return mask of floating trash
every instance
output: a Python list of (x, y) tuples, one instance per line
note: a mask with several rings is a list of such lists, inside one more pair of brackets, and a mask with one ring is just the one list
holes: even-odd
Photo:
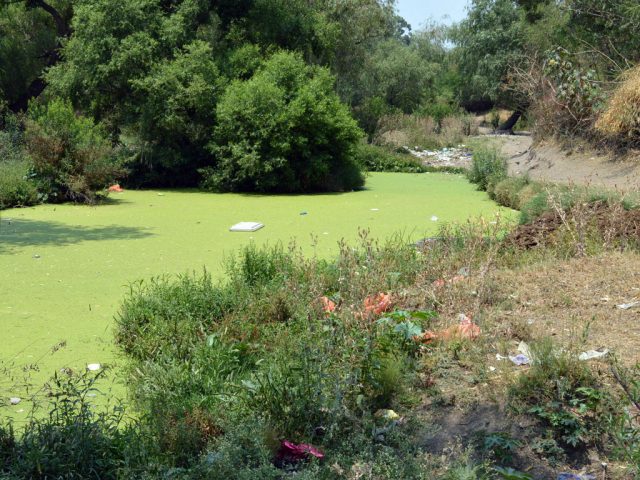
[(9, 400), (11, 405), (16, 405), (20, 403), (21, 402), (21, 398), (19, 397), (11, 397)]
[(241, 222), (232, 226), (229, 230), (233, 232), (254, 232), (264, 227), (264, 225), (260, 223), (256, 222)]
[(93, 363), (87, 365), (87, 370), (92, 371), (97, 371), (101, 369), (102, 367), (100, 363)]
[(379, 209), (377, 208), (372, 208), (369, 210), (374, 211), (379, 211)]
[(299, 215), (303, 216), (308, 215), (308, 212), (306, 211), (301, 211)]
[(434, 221), (438, 221), (438, 217), (434, 215), (431, 217), (431, 221), (436, 222)]

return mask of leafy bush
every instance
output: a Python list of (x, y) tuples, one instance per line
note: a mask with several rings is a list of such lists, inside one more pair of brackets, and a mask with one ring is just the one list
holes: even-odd
[[(129, 383), (136, 406), (146, 414), (146, 420), (161, 450), (184, 469), (209, 469), (198, 462), (209, 448), (229, 448), (232, 435), (252, 430), (258, 437), (253, 440), (252, 452), (264, 460), (264, 452), (270, 451), (270, 461), (280, 440), (305, 441), (330, 449), (354, 431), (365, 435), (372, 426), (372, 413), (381, 406), (390, 408), (406, 382), (411, 365), (408, 359), (415, 353), (415, 344), (388, 326), (366, 319), (356, 319), (347, 307), (340, 314), (323, 312), (320, 297), (329, 293), (340, 304), (362, 305), (365, 296), (414, 279), (420, 270), (417, 252), (405, 242), (379, 247), (365, 242), (365, 249), (344, 248), (337, 262), (309, 260), (279, 246), (260, 248), (251, 245), (227, 262), (227, 278), (215, 285), (208, 274), (161, 278), (133, 284), (117, 317), (116, 341), (130, 360)], [(270, 468), (269, 464), (248, 459), (235, 466), (239, 469)], [(419, 324), (421, 315), (406, 315)]]
[(7, 114), (2, 120), (4, 124), (4, 129), (0, 131), (0, 209), (18, 206), (25, 206), (32, 205), (38, 202), (39, 198), (36, 186), (30, 177), (30, 162), (25, 150), (23, 136), (17, 117)]
[(33, 162), (34, 179), (46, 196), (45, 200), (54, 201), (70, 201), (91, 202), (109, 185), (122, 175), (123, 171), (116, 160), (114, 151), (103, 130), (89, 118), (76, 115), (70, 102), (55, 98), (48, 104), (31, 104), (25, 132), (27, 149)]
[(531, 182), (528, 177), (522, 176), (516, 177), (508, 177), (496, 183), (493, 189), (493, 198), (498, 204), (512, 208), (517, 210), (521, 208), (521, 193), (526, 186), (531, 185)]
[[(211, 46), (203, 41), (196, 41), (187, 45), (172, 58), (155, 64), (147, 77), (131, 82), (144, 102), (139, 109), (138, 125), (135, 130), (140, 140), (152, 150), (131, 165), (135, 170), (131, 175), (133, 181), (142, 185), (195, 186), (199, 179), (196, 169), (209, 163), (211, 155), (206, 148), (211, 136), (211, 128), (215, 123), (216, 103), (222, 93), (225, 81), (220, 75), (214, 61)], [(153, 158), (152, 162), (144, 161), (147, 156)]]
[(613, 400), (607, 392), (601, 388), (597, 379), (584, 362), (580, 362), (574, 353), (560, 350), (551, 340), (546, 339), (531, 346), (532, 366), (526, 374), (520, 375), (510, 390), (510, 394), (514, 408), (522, 408), (520, 402), (525, 405), (527, 411), (539, 417), (548, 427), (554, 437), (565, 446), (574, 447), (593, 444), (604, 441), (607, 430), (607, 423), (613, 411)]
[(28, 161), (24, 161), (0, 160), (0, 209), (15, 207), (32, 205), (38, 203), (39, 197), (36, 186), (30, 178), (30, 165)]
[(359, 145), (357, 154), (358, 162), (363, 166), (366, 171), (383, 172), (393, 172), (422, 173), (427, 169), (421, 164), (419, 160), (406, 154), (392, 153), (381, 147), (363, 143)]
[(502, 180), (507, 177), (507, 165), (506, 161), (495, 148), (478, 148), (473, 153), (473, 159), (471, 167), (467, 174), (469, 181), (476, 184), (479, 190), (487, 191), (493, 197), (493, 187)]
[(356, 147), (361, 135), (359, 128), (333, 90), (333, 79), (327, 69), (307, 66), (298, 54), (282, 52), (272, 56), (250, 80), (234, 82), (226, 91), (217, 107), (217, 124), (211, 149), (218, 162), (215, 168), (202, 169), (204, 188), (220, 191), (298, 192), (350, 190), (364, 185), (364, 179), (355, 158)]
[(52, 401), (48, 416), (33, 416), (18, 435), (10, 424), (0, 425), (0, 477), (5, 478), (98, 478), (106, 479), (139, 478), (140, 473), (152, 470), (150, 459), (155, 455), (155, 447), (146, 441), (139, 424), (125, 422), (124, 411), (119, 406), (103, 412), (97, 412), (88, 400), (89, 395), (97, 392), (96, 381), (101, 375), (93, 376), (88, 373), (80, 375), (62, 373), (56, 375), (51, 384), (50, 397)]
[(214, 286), (210, 275), (205, 271), (201, 277), (193, 275), (183, 275), (174, 280), (167, 277), (154, 278), (147, 282), (138, 282), (132, 285), (116, 318), (116, 341), (131, 358), (142, 359), (153, 359), (157, 355), (170, 354), (176, 358), (184, 359), (192, 347), (192, 342), (198, 340), (198, 332), (206, 331), (230, 309), (240, 299), (230, 291)]

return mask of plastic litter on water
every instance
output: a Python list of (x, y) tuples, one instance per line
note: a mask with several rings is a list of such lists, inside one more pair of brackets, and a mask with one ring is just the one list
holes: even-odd
[(264, 227), (264, 225), (260, 223), (256, 222), (240, 222), (228, 228), (231, 232), (254, 232)]
[(102, 366), (101, 365), (100, 363), (93, 363), (87, 365), (87, 370), (92, 371), (96, 371), (100, 370)]
[(11, 405), (16, 405), (20, 403), (21, 402), (21, 398), (19, 397), (11, 397), (9, 400)]
[(438, 221), (438, 217), (434, 215), (431, 217), (431, 221)]

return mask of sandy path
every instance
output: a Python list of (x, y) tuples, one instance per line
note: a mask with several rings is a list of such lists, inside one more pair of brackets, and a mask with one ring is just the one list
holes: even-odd
[(528, 175), (535, 180), (544, 180), (562, 183), (586, 184), (598, 187), (616, 188), (622, 190), (634, 190), (640, 188), (640, 158), (636, 156), (623, 159), (618, 159), (587, 150), (569, 152), (565, 151), (553, 142), (544, 142), (534, 145), (531, 136), (525, 133), (511, 136), (491, 136), (508, 160), (509, 170), (512, 175)]

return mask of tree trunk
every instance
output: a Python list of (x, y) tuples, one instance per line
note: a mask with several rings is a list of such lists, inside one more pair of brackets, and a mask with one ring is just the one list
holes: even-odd
[[(55, 48), (44, 53), (42, 57), (47, 59), (42, 71), (58, 63), (60, 56), (59, 49), (62, 47), (60, 39), (68, 37), (70, 33), (70, 27), (57, 10), (53, 7), (42, 0), (28, 0), (27, 5), (31, 8), (39, 8), (47, 12), (53, 19), (56, 25), (56, 29), (58, 40)], [(46, 83), (41, 75), (32, 81), (26, 91), (14, 102), (9, 105), (9, 109), (15, 113), (26, 110), (30, 99), (37, 97), (42, 93), (46, 86)]]
[(509, 134), (513, 133), (513, 128), (524, 112), (520, 109), (516, 109), (512, 114), (503, 124), (498, 127), (497, 132), (500, 133), (509, 133)]

